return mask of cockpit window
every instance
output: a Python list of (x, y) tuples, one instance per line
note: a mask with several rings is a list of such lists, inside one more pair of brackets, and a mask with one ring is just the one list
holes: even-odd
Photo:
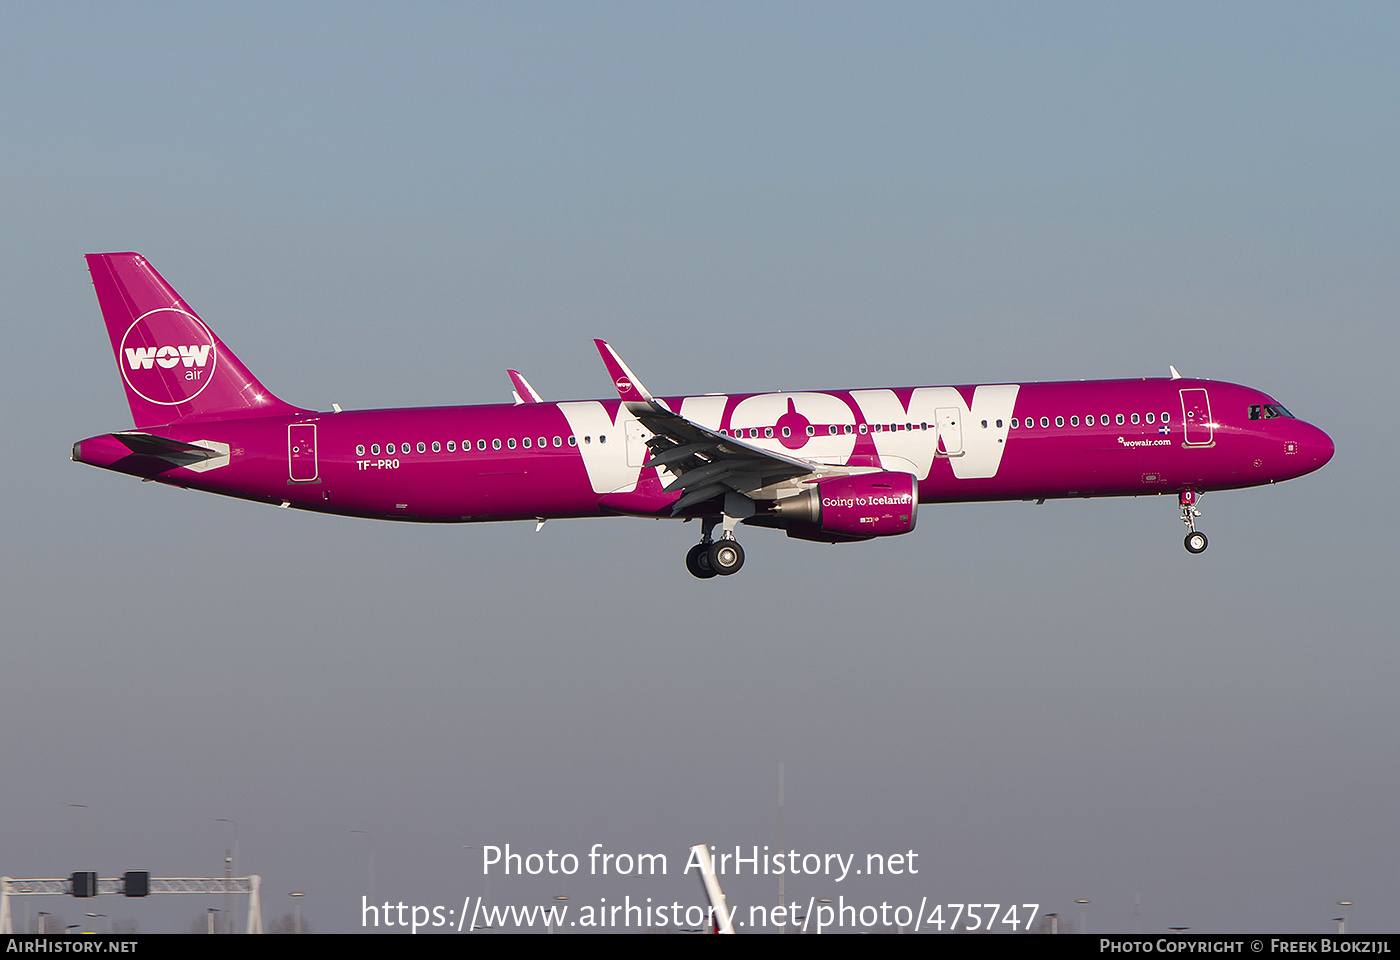
[(1292, 414), (1280, 404), (1274, 403), (1262, 405), (1256, 404), (1249, 406), (1249, 420), (1266, 420), (1281, 417), (1294, 418)]

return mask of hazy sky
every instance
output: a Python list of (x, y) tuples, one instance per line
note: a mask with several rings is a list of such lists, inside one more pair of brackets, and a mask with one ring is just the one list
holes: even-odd
[[(786, 767), (785, 839), (801, 853), (918, 853), (918, 876), (789, 879), (787, 897), (866, 903), (1038, 902), (1076, 925), (1086, 896), (1090, 931), (1325, 932), (1346, 897), (1354, 932), (1400, 931), (1400, 708), (1397, 704), (1395, 444), (1386, 440), (1400, 292), (1400, 10), (1392, 4), (466, 4), (9, 5), (0, 16), (0, 391), (7, 422), (0, 586), (0, 874), (25, 877), (148, 869), (161, 876), (219, 874), (237, 822), (240, 869), (264, 877), (264, 914), (286, 914), (298, 889), (313, 930), (356, 930), (361, 897), (453, 908), (485, 892), (474, 844), (585, 856), (577, 876), (490, 880), (497, 903), (701, 902), (699, 881), (681, 872), (690, 843), (778, 845), (777, 764)], [(742, 575), (700, 583), (683, 569), (696, 526), (627, 520), (423, 527), (310, 515), (166, 488), (68, 462), (72, 442), (131, 424), (82, 253), (141, 251), (274, 392), (315, 408), (504, 402), (515, 366), (549, 399), (607, 396), (611, 385), (588, 340), (606, 336), (656, 393), (1159, 376), (1167, 371), (1255, 385), (1332, 434), (1338, 454), (1322, 472), (1277, 487), (1205, 497), (1206, 555), (1188, 556), (1172, 498), (927, 507), (911, 536), (833, 548), (748, 529)], [(183, 930), (221, 899), (108, 900), (95, 908), (146, 931)], [(667, 853), (670, 874), (647, 881), (585, 876), (592, 844), (612, 853)], [(775, 879), (724, 878), (732, 904), (774, 903)], [(89, 904), (28, 902), (76, 923)]]

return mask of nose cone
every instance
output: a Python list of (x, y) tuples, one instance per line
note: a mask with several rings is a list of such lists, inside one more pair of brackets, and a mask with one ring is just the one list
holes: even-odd
[(1299, 423), (1299, 454), (1304, 473), (1317, 470), (1331, 460), (1335, 452), (1335, 447), (1331, 438), (1321, 429), (1306, 423)]

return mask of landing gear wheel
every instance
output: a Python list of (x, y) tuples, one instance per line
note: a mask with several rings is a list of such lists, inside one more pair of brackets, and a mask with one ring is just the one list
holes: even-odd
[(709, 547), (708, 559), (710, 567), (715, 573), (725, 576), (732, 575), (740, 570), (744, 562), (744, 551), (737, 541), (730, 539), (720, 539), (712, 543)]
[(703, 542), (691, 547), (686, 556), (686, 566), (689, 572), (694, 576), (701, 579), (708, 579), (717, 575), (715, 570), (711, 567), (709, 555), (711, 544), (707, 542)]
[(1186, 550), (1193, 554), (1199, 554), (1204, 552), (1207, 548), (1208, 544), (1208, 540), (1205, 534), (1197, 531), (1193, 531), (1185, 537), (1184, 544)]

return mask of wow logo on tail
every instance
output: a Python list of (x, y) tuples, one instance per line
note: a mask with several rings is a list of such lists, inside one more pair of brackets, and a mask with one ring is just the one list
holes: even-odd
[(118, 348), (119, 362), (125, 382), (142, 399), (161, 406), (173, 406), (197, 398), (209, 385), (217, 368), (218, 349), (211, 331), (193, 314), (174, 308), (161, 308), (146, 313), (134, 321), (124, 335)]

